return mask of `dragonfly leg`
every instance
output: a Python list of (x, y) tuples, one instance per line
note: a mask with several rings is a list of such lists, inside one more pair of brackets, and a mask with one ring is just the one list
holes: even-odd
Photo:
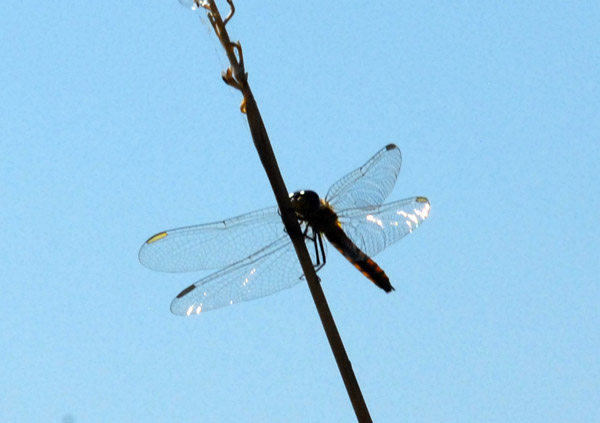
[(326, 263), (326, 256), (324, 247), (321, 234), (317, 232), (317, 236), (320, 250), (322, 258), (323, 258), (323, 262), (321, 266), (319, 268), (325, 265)]
[[(312, 242), (314, 246), (315, 252), (316, 263), (313, 263), (316, 271), (323, 267), (325, 263), (325, 257), (323, 243), (321, 235), (319, 232), (315, 232), (311, 226), (307, 224), (303, 231), (303, 236)], [(322, 262), (320, 261), (322, 256)]]
[[(315, 247), (315, 251), (317, 262), (314, 267), (315, 267), (315, 272), (319, 270), (325, 265), (326, 261), (326, 257), (324, 248), (321, 234), (318, 231), (315, 235), (314, 243)], [(322, 262), (320, 261), (322, 257)]]
[(309, 230), (312, 228), (308, 225), (307, 224), (303, 231), (303, 236), (313, 242), (313, 244), (315, 247), (315, 251), (317, 263), (317, 265), (320, 263), (318, 251), (317, 246), (317, 234), (313, 231), (310, 232), (312, 235), (309, 234)]

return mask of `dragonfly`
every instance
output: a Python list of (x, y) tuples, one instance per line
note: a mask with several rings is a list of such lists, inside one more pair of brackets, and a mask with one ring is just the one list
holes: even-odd
[[(181, 291), (171, 302), (171, 313), (178, 315), (191, 315), (233, 304), (263, 297), (293, 286), (304, 280), (302, 269), (277, 207), (269, 207), (218, 222), (185, 227), (159, 232), (148, 239), (139, 250), (139, 262), (151, 269), (166, 272), (190, 272), (208, 269), (219, 269)], [(389, 144), (378, 152), (362, 166), (346, 175), (333, 184), (323, 199), (315, 191), (303, 190), (290, 194), (290, 200), (299, 223), (315, 270), (320, 270), (326, 262), (327, 243), (323, 241), (323, 237), (367, 278), (387, 293), (394, 290), (387, 275), (371, 257), (415, 230), (429, 216), (430, 204), (427, 198), (419, 196), (384, 204), (396, 182), (402, 162), (401, 152), (395, 144)]]

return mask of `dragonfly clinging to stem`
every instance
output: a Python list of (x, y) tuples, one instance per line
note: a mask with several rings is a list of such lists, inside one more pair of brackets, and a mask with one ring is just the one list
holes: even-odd
[[(149, 238), (142, 246), (139, 253), (140, 262), (151, 269), (168, 272), (185, 272), (216, 268), (222, 268), (183, 290), (171, 303), (171, 312), (180, 315), (190, 315), (236, 303), (266, 296), (295, 285), (303, 279), (303, 273), (290, 239), (285, 230), (277, 207), (270, 207), (218, 222), (163, 231)], [(386, 292), (394, 290), (385, 272), (370, 258), (411, 232), (427, 218), (431, 207), (427, 198), (420, 196), (383, 204), (394, 186), (401, 167), (402, 156), (396, 145), (390, 143), (360, 167), (334, 183), (324, 198), (320, 198), (314, 191), (304, 190), (290, 194), (290, 199), (304, 235), (308, 250), (317, 271), (326, 262), (326, 245), (323, 241), (323, 236), (366, 277)]]

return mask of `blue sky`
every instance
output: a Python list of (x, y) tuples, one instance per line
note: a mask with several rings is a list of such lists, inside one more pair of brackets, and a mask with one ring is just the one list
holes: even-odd
[[(250, 80), (289, 190), (311, 188), (324, 195), (330, 185), (392, 141), (403, 150), (403, 167), (391, 200), (424, 194), (432, 203), (431, 217), (414, 233), (376, 256), (398, 291), (385, 296), (331, 249), (327, 265), (319, 274), (373, 419), (379, 422), (591, 422), (600, 420), (600, 317), (598, 199), (600, 147), (600, 7), (597, 2), (458, 2), (435, 4), (346, 2), (342, 5), (268, 1), (237, 3), (237, 15), (228, 27), (232, 38), (241, 40)], [(354, 416), (307, 288), (302, 285), (267, 298), (230, 307), (188, 319), (169, 314), (171, 298), (206, 273), (164, 274), (145, 269), (137, 260), (138, 247), (151, 235), (164, 229), (219, 220), (275, 203), (239, 108), (240, 97), (219, 78), (225, 62), (216, 40), (194, 14), (172, 1), (139, 3), (18, 2), (1, 14), (0, 201), (2, 280), (0, 332), (0, 415), (3, 421), (44, 422), (240, 422), (353, 421)]]

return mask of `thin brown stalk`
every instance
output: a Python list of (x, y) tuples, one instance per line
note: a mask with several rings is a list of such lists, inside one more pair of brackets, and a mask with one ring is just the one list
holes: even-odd
[(275, 196), (286, 229), (291, 239), (295, 249), (320, 318), (359, 423), (372, 423), (371, 418), (343, 344), (320, 284), (305, 244), (303, 235), (289, 199), (288, 191), (282, 177), (270, 143), (268, 135), (258, 107), (249, 85), (243, 59), (242, 48), (239, 42), (231, 42), (226, 29), (227, 22), (232, 18), (235, 11), (232, 0), (227, 0), (230, 7), (230, 12), (227, 17), (223, 19), (214, 0), (209, 0), (197, 5), (205, 8), (208, 14), (208, 18), (227, 55), (230, 66), (222, 75), (225, 82), (240, 91), (243, 96), (241, 110), (246, 114), (252, 137), (260, 159), (266, 172)]

